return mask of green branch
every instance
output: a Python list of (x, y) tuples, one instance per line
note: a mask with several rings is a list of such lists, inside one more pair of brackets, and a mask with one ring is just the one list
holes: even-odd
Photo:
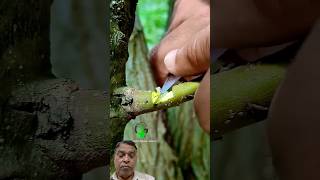
[(274, 64), (263, 63), (259, 64), (251, 64), (242, 66), (223, 72), (211, 75), (211, 132), (213, 132), (213, 137), (218, 138), (225, 133), (259, 121), (264, 120), (267, 116), (269, 106), (273, 96), (281, 80), (283, 79), (286, 67), (286, 64)]
[(124, 115), (129, 119), (133, 118), (138, 115), (145, 113), (176, 106), (180, 104), (189, 100), (193, 99), (195, 92), (200, 84), (196, 82), (185, 82), (172, 87), (172, 90), (165, 94), (161, 95), (158, 87), (155, 91), (147, 91), (137, 90), (133, 88), (127, 87), (119, 88), (114, 91), (113, 95), (113, 99), (112, 101), (114, 105), (118, 107), (111, 110), (111, 118), (120, 117)]

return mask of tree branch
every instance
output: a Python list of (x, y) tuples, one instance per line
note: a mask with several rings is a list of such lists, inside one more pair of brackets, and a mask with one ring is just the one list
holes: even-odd
[(252, 64), (240, 66), (230, 70), (211, 75), (211, 131), (215, 139), (220, 138), (225, 133), (242, 127), (249, 124), (259, 121), (264, 120), (267, 116), (269, 106), (274, 93), (284, 76), (286, 64), (282, 63), (274, 64), (276, 63), (258, 63), (256, 64)]
[[(154, 91), (147, 91), (137, 90), (133, 88), (125, 87), (116, 89), (113, 93), (113, 101), (117, 102), (120, 106), (116, 112), (116, 110), (112, 111), (110, 115), (112, 118), (115, 117), (123, 116), (123, 115), (129, 119), (131, 119), (138, 115), (145, 113), (176, 106), (180, 104), (189, 100), (193, 99), (195, 92), (200, 84), (196, 82), (186, 82), (173, 86), (171, 91), (163, 95), (160, 94), (159, 88)], [(120, 111), (122, 113), (116, 113)]]

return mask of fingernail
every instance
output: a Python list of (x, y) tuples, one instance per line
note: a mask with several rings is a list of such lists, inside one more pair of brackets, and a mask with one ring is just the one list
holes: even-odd
[(176, 56), (178, 49), (176, 49), (171, 51), (165, 56), (164, 61), (164, 63), (166, 67), (170, 73), (175, 73), (175, 64)]
[(198, 78), (202, 76), (202, 74), (198, 75), (184, 77), (185, 80), (190, 81)]

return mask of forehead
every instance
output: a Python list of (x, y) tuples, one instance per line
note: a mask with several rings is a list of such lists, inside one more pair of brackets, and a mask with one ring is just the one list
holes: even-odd
[(132, 146), (127, 144), (121, 143), (117, 149), (117, 153), (119, 151), (127, 153), (134, 152), (137, 150)]

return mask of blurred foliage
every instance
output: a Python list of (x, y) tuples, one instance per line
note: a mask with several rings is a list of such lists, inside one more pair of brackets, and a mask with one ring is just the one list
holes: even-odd
[(185, 178), (191, 178), (199, 180), (206, 179), (210, 179), (210, 139), (209, 135), (204, 132), (199, 125), (193, 106), (193, 102), (189, 101), (176, 107), (168, 109), (167, 112), (168, 127), (167, 130), (170, 135), (171, 140), (170, 145), (174, 150), (177, 155), (178, 159), (178, 163), (182, 170)]
[(167, 23), (169, 7), (169, 1), (171, 0), (139, 0), (137, 10), (139, 18), (140, 16), (142, 26), (144, 27), (144, 31), (146, 38), (148, 49), (154, 48), (153, 47), (157, 44), (158, 44), (162, 37), (165, 31)]

